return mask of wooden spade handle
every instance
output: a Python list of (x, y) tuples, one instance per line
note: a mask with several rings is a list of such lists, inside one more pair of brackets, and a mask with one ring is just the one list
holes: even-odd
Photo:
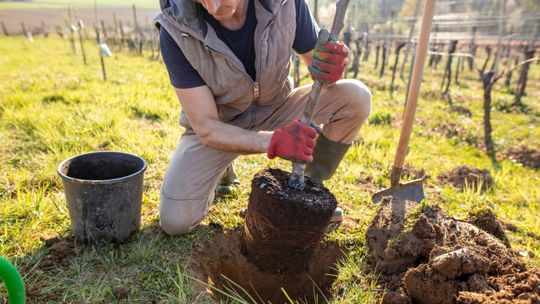
[(413, 68), (409, 93), (407, 97), (406, 105), (403, 122), (391, 176), (391, 185), (394, 186), (398, 184), (402, 168), (404, 164), (407, 148), (412, 131), (420, 88), (427, 51), (435, 5), (435, 0), (426, 0), (418, 42), (417, 51)]

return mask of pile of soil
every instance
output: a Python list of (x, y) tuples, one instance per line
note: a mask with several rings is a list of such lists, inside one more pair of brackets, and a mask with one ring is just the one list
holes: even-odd
[(297, 273), (305, 271), (312, 256), (323, 239), (334, 210), (337, 205), (337, 201), (333, 194), (320, 183), (314, 182), (309, 178), (305, 178), (305, 186), (303, 190), (293, 189), (287, 185), (291, 174), (278, 169), (270, 169), (258, 173), (252, 181), (252, 188), (246, 213), (242, 246), (242, 251), (250, 261), (266, 272), (283, 273)]
[(55, 237), (53, 238), (44, 240), (44, 244), (48, 249), (47, 253), (40, 263), (40, 268), (46, 270), (52, 270), (61, 267), (66, 267), (69, 263), (69, 258), (79, 256), (82, 254), (82, 249), (77, 243), (74, 237), (63, 238), (59, 237)]
[(438, 179), (444, 183), (450, 184), (459, 189), (464, 189), (466, 185), (476, 190), (481, 183), (481, 190), (484, 191), (492, 187), (494, 183), (493, 179), (489, 170), (485, 169), (481, 169), (469, 166), (463, 165), (457, 167), (453, 169), (449, 172), (439, 175)]
[(461, 138), (465, 138), (466, 136), (466, 130), (462, 125), (451, 123), (446, 123), (436, 127), (435, 130), (443, 134), (445, 137), (450, 138), (457, 137)]
[(457, 105), (450, 106), (450, 111), (455, 112), (459, 114), (461, 114), (468, 117), (472, 117), (472, 113), (470, 109), (466, 107)]
[(424, 303), (429, 304), (448, 303), (538, 303), (540, 299), (540, 271), (536, 269), (528, 269), (515, 253), (503, 244), (499, 239), (469, 223), (448, 217), (436, 206), (428, 206), (385, 198), (367, 232), (366, 241), (371, 255), (377, 264), (377, 268), (381, 273), (378, 283), (383, 294), (383, 303)]
[(511, 149), (506, 153), (506, 157), (523, 165), (524, 166), (537, 170), (540, 169), (540, 149), (530, 148), (523, 144), (518, 146)]
[(321, 299), (330, 297), (331, 286), (337, 275), (336, 270), (338, 261), (345, 257), (344, 248), (340, 248), (337, 243), (323, 242), (319, 248), (309, 260), (307, 268), (302, 272), (294, 274), (270, 273), (263, 271), (257, 266), (251, 263), (240, 251), (242, 234), (241, 228), (230, 232), (220, 232), (208, 242), (197, 245), (194, 249), (194, 260), (189, 270), (190, 276), (196, 279), (191, 281), (193, 289), (196, 293), (207, 293), (226, 298), (218, 290), (229, 292), (233, 290), (246, 299), (250, 297), (257, 299), (257, 303), (271, 303), (275, 304), (290, 303), (286, 298), (281, 288), (293, 299), (300, 299), (306, 303), (313, 303), (316, 298)]

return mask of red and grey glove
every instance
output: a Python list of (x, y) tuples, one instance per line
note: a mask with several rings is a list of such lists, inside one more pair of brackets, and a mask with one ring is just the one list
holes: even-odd
[(317, 44), (313, 52), (312, 62), (308, 67), (312, 80), (317, 80), (324, 84), (330, 84), (335, 82), (340, 79), (348, 62), (349, 49), (343, 42), (339, 41), (340, 42), (328, 42), (324, 44)]
[(278, 129), (274, 131), (267, 153), (268, 158), (273, 159), (275, 156), (295, 162), (306, 163), (313, 161), (313, 150), (316, 144), (317, 131), (310, 126), (302, 124), (299, 119), (281, 129)]

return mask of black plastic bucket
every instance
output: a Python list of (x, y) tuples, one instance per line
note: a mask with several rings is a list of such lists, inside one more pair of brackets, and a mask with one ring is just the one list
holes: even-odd
[(119, 152), (95, 152), (78, 155), (63, 161), (58, 167), (58, 171), (63, 183), (73, 232), (76, 239), (82, 242), (94, 244), (125, 241), (131, 234), (140, 228), (143, 181), (144, 172), (147, 166), (145, 161), (136, 155)]

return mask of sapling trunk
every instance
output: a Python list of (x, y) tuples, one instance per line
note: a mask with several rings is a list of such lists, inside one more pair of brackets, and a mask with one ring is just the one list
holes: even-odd
[(379, 77), (382, 78), (384, 75), (385, 70), (386, 66), (387, 56), (387, 45), (386, 40), (383, 44), (382, 49), (382, 59), (380, 71)]
[(493, 84), (492, 80), (494, 76), (494, 71), (489, 71), (489, 72), (481, 74), (484, 92), (483, 96), (484, 100), (484, 116), (483, 120), (484, 126), (484, 142), (488, 156), (493, 159), (496, 157), (492, 137), (492, 128), (490, 119), (491, 107), (491, 93)]
[(395, 76), (397, 68), (399, 61), (399, 56), (401, 49), (407, 44), (404, 42), (402, 42), (398, 44), (395, 51), (395, 61), (392, 70), (392, 77), (390, 91), (391, 96), (393, 96), (394, 88)]
[(449, 45), (447, 62), (446, 65), (441, 85), (441, 91), (444, 86), (446, 83), (446, 87), (444, 90), (443, 95), (448, 95), (451, 82), (451, 75), (452, 71), (451, 66), (452, 68), (453, 55), (456, 50), (457, 45), (458, 41), (456, 40), (452, 40)]
[(525, 63), (521, 66), (519, 78), (514, 102), (514, 106), (519, 106), (520, 108), (523, 104), (522, 103), (522, 98), (525, 94), (526, 87), (528, 79), (528, 73), (530, 65), (530, 62), (526, 62), (533, 58), (535, 50), (527, 47), (525, 49)]
[(376, 48), (376, 57), (374, 65), (374, 69), (377, 69), (379, 61), (380, 49), (380, 45), (381, 44), (377, 43)]

